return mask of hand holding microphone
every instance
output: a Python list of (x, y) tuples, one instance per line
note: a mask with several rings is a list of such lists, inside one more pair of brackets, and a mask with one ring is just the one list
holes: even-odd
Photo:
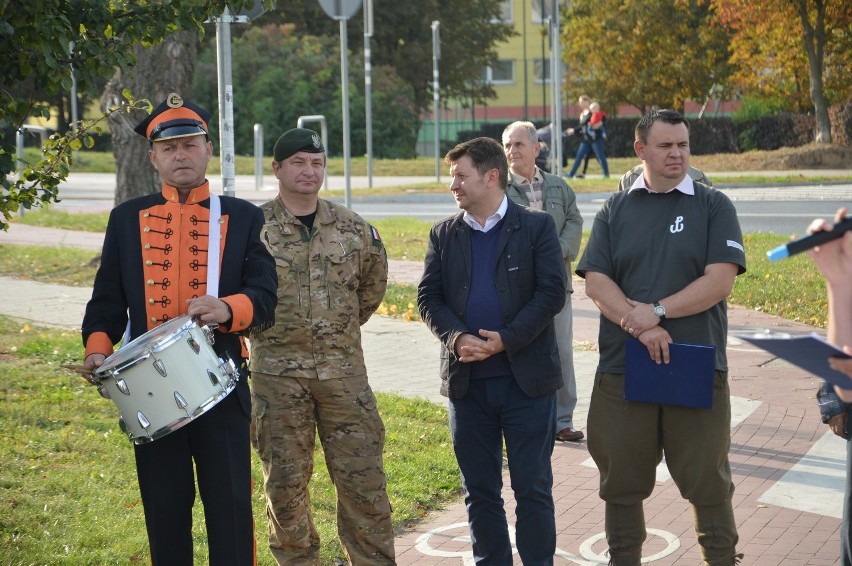
[(807, 229), (810, 235), (802, 239), (806, 239), (816, 236), (823, 236), (822, 241), (810, 247), (807, 252), (810, 256), (825, 279), (828, 286), (836, 286), (836, 290), (845, 293), (852, 293), (852, 236), (849, 227), (851, 218), (846, 218), (846, 208), (840, 208), (834, 219), (834, 224), (826, 220), (820, 219), (814, 220)]
[(846, 209), (839, 209), (836, 219), (836, 223), (832, 226), (823, 220), (815, 220), (808, 228), (809, 235), (790, 242), (767, 252), (768, 259), (773, 262), (805, 251), (840, 238), (852, 229), (852, 217), (845, 218)]

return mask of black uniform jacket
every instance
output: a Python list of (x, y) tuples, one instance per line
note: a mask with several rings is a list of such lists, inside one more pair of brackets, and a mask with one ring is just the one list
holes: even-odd
[[(505, 326), (499, 330), (513, 374), (521, 389), (532, 398), (556, 391), (563, 383), (554, 329), (553, 318), (562, 308), (566, 299), (566, 271), (553, 219), (547, 213), (527, 209), (509, 201), (497, 249), (497, 259), (493, 274)], [(459, 361), (452, 347), (461, 333), (476, 333), (477, 329), (469, 329), (464, 321), (471, 279), (471, 231), (461, 213), (435, 224), (430, 233), (424, 272), (418, 290), (418, 305), (422, 318), (442, 344), (441, 360), (442, 394), (454, 398), (465, 396), (470, 378), (470, 365)]]
[[(176, 189), (164, 185), (162, 192), (133, 199), (121, 204), (112, 210), (106, 232), (100, 266), (95, 279), (92, 297), (87, 305), (82, 327), (83, 340), (87, 354), (98, 352), (108, 355), (112, 352), (111, 346), (121, 341), (130, 316), (130, 338), (135, 338), (164, 322), (187, 312), (186, 299), (206, 294), (206, 268), (210, 206), (209, 189), (207, 184), (193, 190), (186, 204), (178, 203)], [(230, 327), (214, 330), (214, 349), (220, 356), (227, 353), (241, 370), (237, 389), (245, 409), (249, 408), (245, 349), (239, 336), (252, 327), (272, 325), (277, 301), (277, 278), (274, 261), (260, 238), (264, 220), (261, 210), (250, 202), (232, 197), (219, 197), (221, 205), (220, 279), (217, 296), (228, 303), (234, 314)]]

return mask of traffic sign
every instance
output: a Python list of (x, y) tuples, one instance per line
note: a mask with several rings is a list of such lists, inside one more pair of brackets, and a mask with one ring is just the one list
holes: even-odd
[(362, 0), (318, 0), (321, 7), (328, 16), (336, 20), (348, 20), (356, 13), (361, 6)]

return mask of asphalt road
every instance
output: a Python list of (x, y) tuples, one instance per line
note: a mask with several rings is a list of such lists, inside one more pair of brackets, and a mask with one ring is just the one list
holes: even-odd
[[(831, 217), (840, 206), (852, 207), (852, 183), (825, 183), (769, 187), (720, 187), (735, 202), (743, 232), (772, 232), (785, 235), (800, 234), (814, 217)], [(432, 221), (451, 215), (458, 211), (451, 194), (419, 193), (377, 196), (358, 195), (367, 185), (366, 177), (353, 177), (351, 181), (352, 191), (352, 208), (367, 219), (394, 217), (409, 217)], [(71, 211), (108, 211), (113, 205), (115, 178), (109, 174), (78, 174), (72, 174), (60, 190), (61, 201), (56, 208)], [(267, 176), (261, 190), (256, 189), (254, 176), (237, 177), (236, 196), (258, 203), (264, 202), (276, 196), (273, 178)], [(586, 227), (591, 227), (594, 216), (610, 193), (587, 193), (578, 195), (577, 200)], [(399, 178), (373, 177), (373, 186), (378, 187), (434, 181), (434, 177), (411, 177)], [(330, 188), (343, 188), (343, 180), (339, 177), (331, 177)], [(210, 179), (213, 190), (221, 190), (217, 179)], [(338, 202), (343, 202), (343, 198), (333, 198)]]

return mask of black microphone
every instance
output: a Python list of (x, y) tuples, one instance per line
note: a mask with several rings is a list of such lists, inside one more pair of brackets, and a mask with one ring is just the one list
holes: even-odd
[(848, 217), (843, 220), (835, 224), (833, 230), (822, 230), (780, 246), (772, 250), (766, 252), (768, 257), (769, 261), (776, 261), (800, 253), (817, 246), (839, 238), (852, 229), (852, 217)]

